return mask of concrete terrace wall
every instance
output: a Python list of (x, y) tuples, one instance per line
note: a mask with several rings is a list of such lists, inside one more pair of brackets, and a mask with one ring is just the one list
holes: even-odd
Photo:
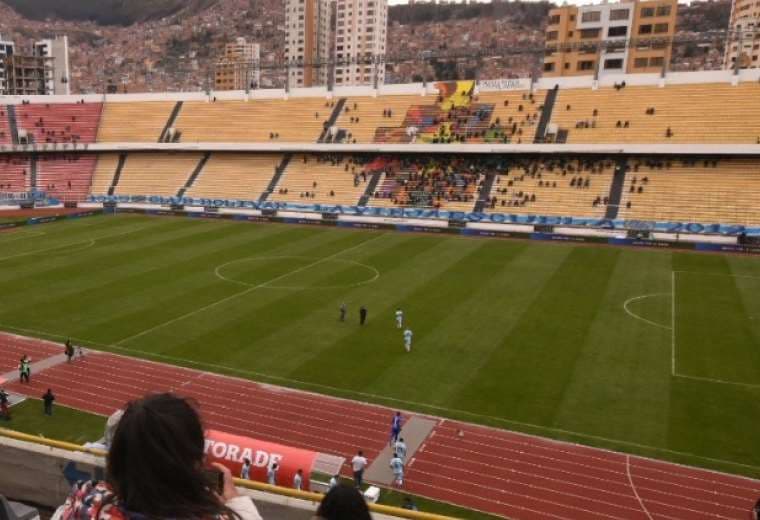
[[(312, 97), (322, 98), (397, 95), (437, 95), (436, 82), (429, 82), (425, 84), (419, 83), (382, 85), (377, 91), (371, 87), (336, 87), (332, 92), (323, 87), (292, 89), (289, 93), (282, 89), (261, 89), (248, 92), (240, 91), (186, 92), (117, 94), (97, 94), (58, 96), (0, 96), (0, 105), (13, 105), (28, 101), (35, 103), (75, 103), (80, 101), (116, 103), (123, 102), (158, 101), (209, 101), (215, 97), (219, 100), (256, 100)], [(533, 89), (542, 90), (552, 89), (557, 85), (562, 89), (589, 88), (605, 87), (625, 81), (628, 86), (640, 85), (662, 86), (682, 84), (760, 82), (760, 69), (741, 70), (738, 75), (729, 70), (688, 72), (669, 72), (664, 78), (657, 74), (630, 74), (606, 75), (596, 82), (592, 76), (584, 76), (549, 78), (541, 78), (532, 84)], [(506, 78), (502, 79), (478, 80), (477, 85), (478, 91), (510, 91), (531, 89), (531, 78)]]

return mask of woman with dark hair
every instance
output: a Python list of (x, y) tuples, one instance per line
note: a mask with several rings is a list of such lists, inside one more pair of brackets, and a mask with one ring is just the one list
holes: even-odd
[(324, 497), (316, 513), (314, 520), (371, 520), (371, 516), (366, 502), (359, 490), (352, 486), (341, 484), (332, 488)]
[(204, 464), (204, 432), (198, 413), (190, 401), (167, 393), (154, 395), (129, 403), (115, 431), (107, 460), (106, 483), (91, 482), (77, 483), (61, 514), (63, 520), (185, 519), (262, 520), (251, 498), (237, 494), (229, 469), (215, 463), (212, 468), (223, 475), (223, 488), (220, 493), (210, 485)]

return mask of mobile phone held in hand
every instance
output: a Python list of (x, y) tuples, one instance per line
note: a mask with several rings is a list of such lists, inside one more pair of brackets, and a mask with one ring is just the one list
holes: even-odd
[(223, 494), (224, 486), (224, 474), (220, 471), (216, 469), (212, 468), (204, 468), (203, 472), (205, 481), (209, 489), (219, 495)]

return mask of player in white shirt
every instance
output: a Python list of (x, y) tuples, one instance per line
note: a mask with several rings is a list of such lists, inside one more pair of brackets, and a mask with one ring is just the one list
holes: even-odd
[(359, 450), (357, 455), (353, 457), (352, 462), (351, 461), (354, 476), (355, 486), (360, 489), (362, 485), (363, 481), (363, 474), (366, 467), (368, 463), (367, 459), (363, 456), (363, 451)]
[(294, 489), (298, 490), (302, 490), (303, 484), (303, 471), (300, 469), (298, 469), (296, 474), (294, 477), (293, 481), (293, 485)]
[(394, 454), (390, 461), (390, 466), (392, 470), (394, 477), (394, 485), (397, 485), (399, 488), (403, 486), (403, 482), (404, 466), (403, 462), (398, 454)]
[(398, 330), (399, 328), (400, 330), (403, 326), (403, 318), (404, 314), (402, 310), (400, 308), (396, 310), (395, 315)]
[(399, 437), (399, 439), (393, 444), (393, 449), (396, 454), (402, 461), (402, 463), (405, 463), (407, 452), (407, 447), (404, 441), (404, 439)]
[(407, 328), (404, 332), (403, 334), (404, 338), (404, 345), (406, 352), (410, 352), (411, 350), (412, 341), (413, 333), (410, 329)]

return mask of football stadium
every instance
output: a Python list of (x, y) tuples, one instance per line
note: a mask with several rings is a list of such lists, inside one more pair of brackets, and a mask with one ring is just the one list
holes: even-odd
[[(403, 83), (355, 81), (338, 67), (319, 85), (322, 69), (294, 72), (280, 88), (218, 88), (181, 92), (0, 94), (0, 519), (158, 518), (669, 519), (745, 519), (757, 514), (760, 497), (760, 250), (760, 74), (756, 35), (727, 50), (724, 70), (668, 71), (654, 55), (665, 46), (597, 41), (595, 69), (583, 65), (584, 47), (542, 49), (543, 75), (497, 79), (445, 79)], [(595, 6), (614, 28), (631, 27), (646, 35), (639, 17), (668, 18), (670, 2), (657, 0)], [(580, 31), (592, 31), (594, 6), (552, 8), (545, 33), (579, 19)], [(3, 82), (23, 81), (13, 59), (5, 58)], [(633, 6), (635, 18), (620, 26), (620, 6)], [(624, 53), (628, 68), (614, 74), (616, 53)], [(734, 55), (747, 40), (749, 65)]]

